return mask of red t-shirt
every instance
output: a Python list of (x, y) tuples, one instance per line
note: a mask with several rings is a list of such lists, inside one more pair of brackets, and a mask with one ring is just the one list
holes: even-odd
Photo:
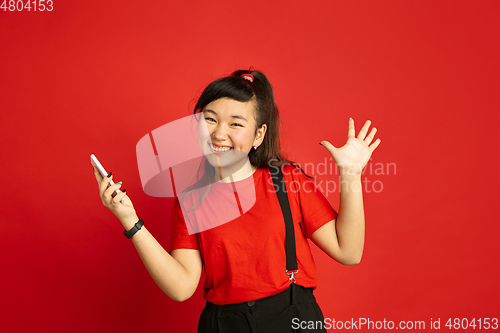
[[(288, 288), (290, 284), (289, 277), (286, 273), (285, 230), (284, 219), (268, 168), (258, 168), (252, 176), (235, 183), (239, 186), (255, 184), (256, 202), (248, 211), (231, 221), (201, 232), (189, 234), (178, 199), (176, 199), (172, 210), (171, 233), (171, 249), (195, 249), (200, 251), (203, 260), (205, 273), (204, 299), (217, 305), (237, 303), (254, 300), (274, 295)], [(336, 212), (310, 179), (305, 176), (297, 167), (289, 164), (281, 166), (283, 173), (294, 224), (297, 259), (299, 273), (295, 275), (296, 284), (306, 287), (316, 287), (317, 283), (315, 265), (307, 239), (320, 227), (337, 217)], [(208, 195), (201, 205), (210, 212), (210, 200)], [(230, 184), (213, 182), (211, 186), (217, 191), (217, 186), (231, 186)]]

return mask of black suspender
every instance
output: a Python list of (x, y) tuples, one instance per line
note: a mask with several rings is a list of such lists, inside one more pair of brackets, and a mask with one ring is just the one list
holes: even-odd
[(295, 279), (294, 275), (298, 273), (298, 269), (296, 255), (295, 237), (292, 216), (283, 175), (282, 172), (281, 167), (270, 166), (270, 170), (274, 185), (285, 221), (286, 233), (285, 247), (286, 253), (286, 274), (290, 276), (289, 280), (293, 283), (295, 283)]

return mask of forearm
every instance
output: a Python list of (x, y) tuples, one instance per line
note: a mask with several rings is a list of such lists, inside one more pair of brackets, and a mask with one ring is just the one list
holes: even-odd
[[(168, 253), (157, 241), (147, 229), (143, 226), (131, 239), (141, 259), (149, 273), (155, 282), (164, 293), (172, 299), (176, 301), (182, 301), (190, 297), (198, 285), (199, 280), (194, 276), (193, 272), (189, 272), (182, 264)], [(131, 218), (121, 222), (127, 231), (137, 222), (138, 218)]]
[(340, 178), (340, 200), (339, 211), (335, 225), (339, 246), (343, 259), (346, 264), (356, 264), (360, 262), (363, 253), (365, 228), (361, 175), (344, 173)]

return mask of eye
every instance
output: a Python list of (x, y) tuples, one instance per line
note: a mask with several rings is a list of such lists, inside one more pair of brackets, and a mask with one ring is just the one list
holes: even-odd
[(216, 121), (212, 118), (211, 118), (207, 117), (209, 118), (205, 117), (206, 120), (209, 121), (207, 120)]
[(242, 127), (244, 127), (242, 125), (237, 123), (233, 123), (232, 125), (236, 125)]

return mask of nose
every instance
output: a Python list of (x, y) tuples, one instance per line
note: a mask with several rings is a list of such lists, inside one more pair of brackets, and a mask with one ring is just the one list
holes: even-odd
[(212, 136), (217, 140), (215, 141), (221, 142), (226, 141), (227, 137), (228, 136), (227, 131), (224, 125), (217, 125), (214, 129)]

